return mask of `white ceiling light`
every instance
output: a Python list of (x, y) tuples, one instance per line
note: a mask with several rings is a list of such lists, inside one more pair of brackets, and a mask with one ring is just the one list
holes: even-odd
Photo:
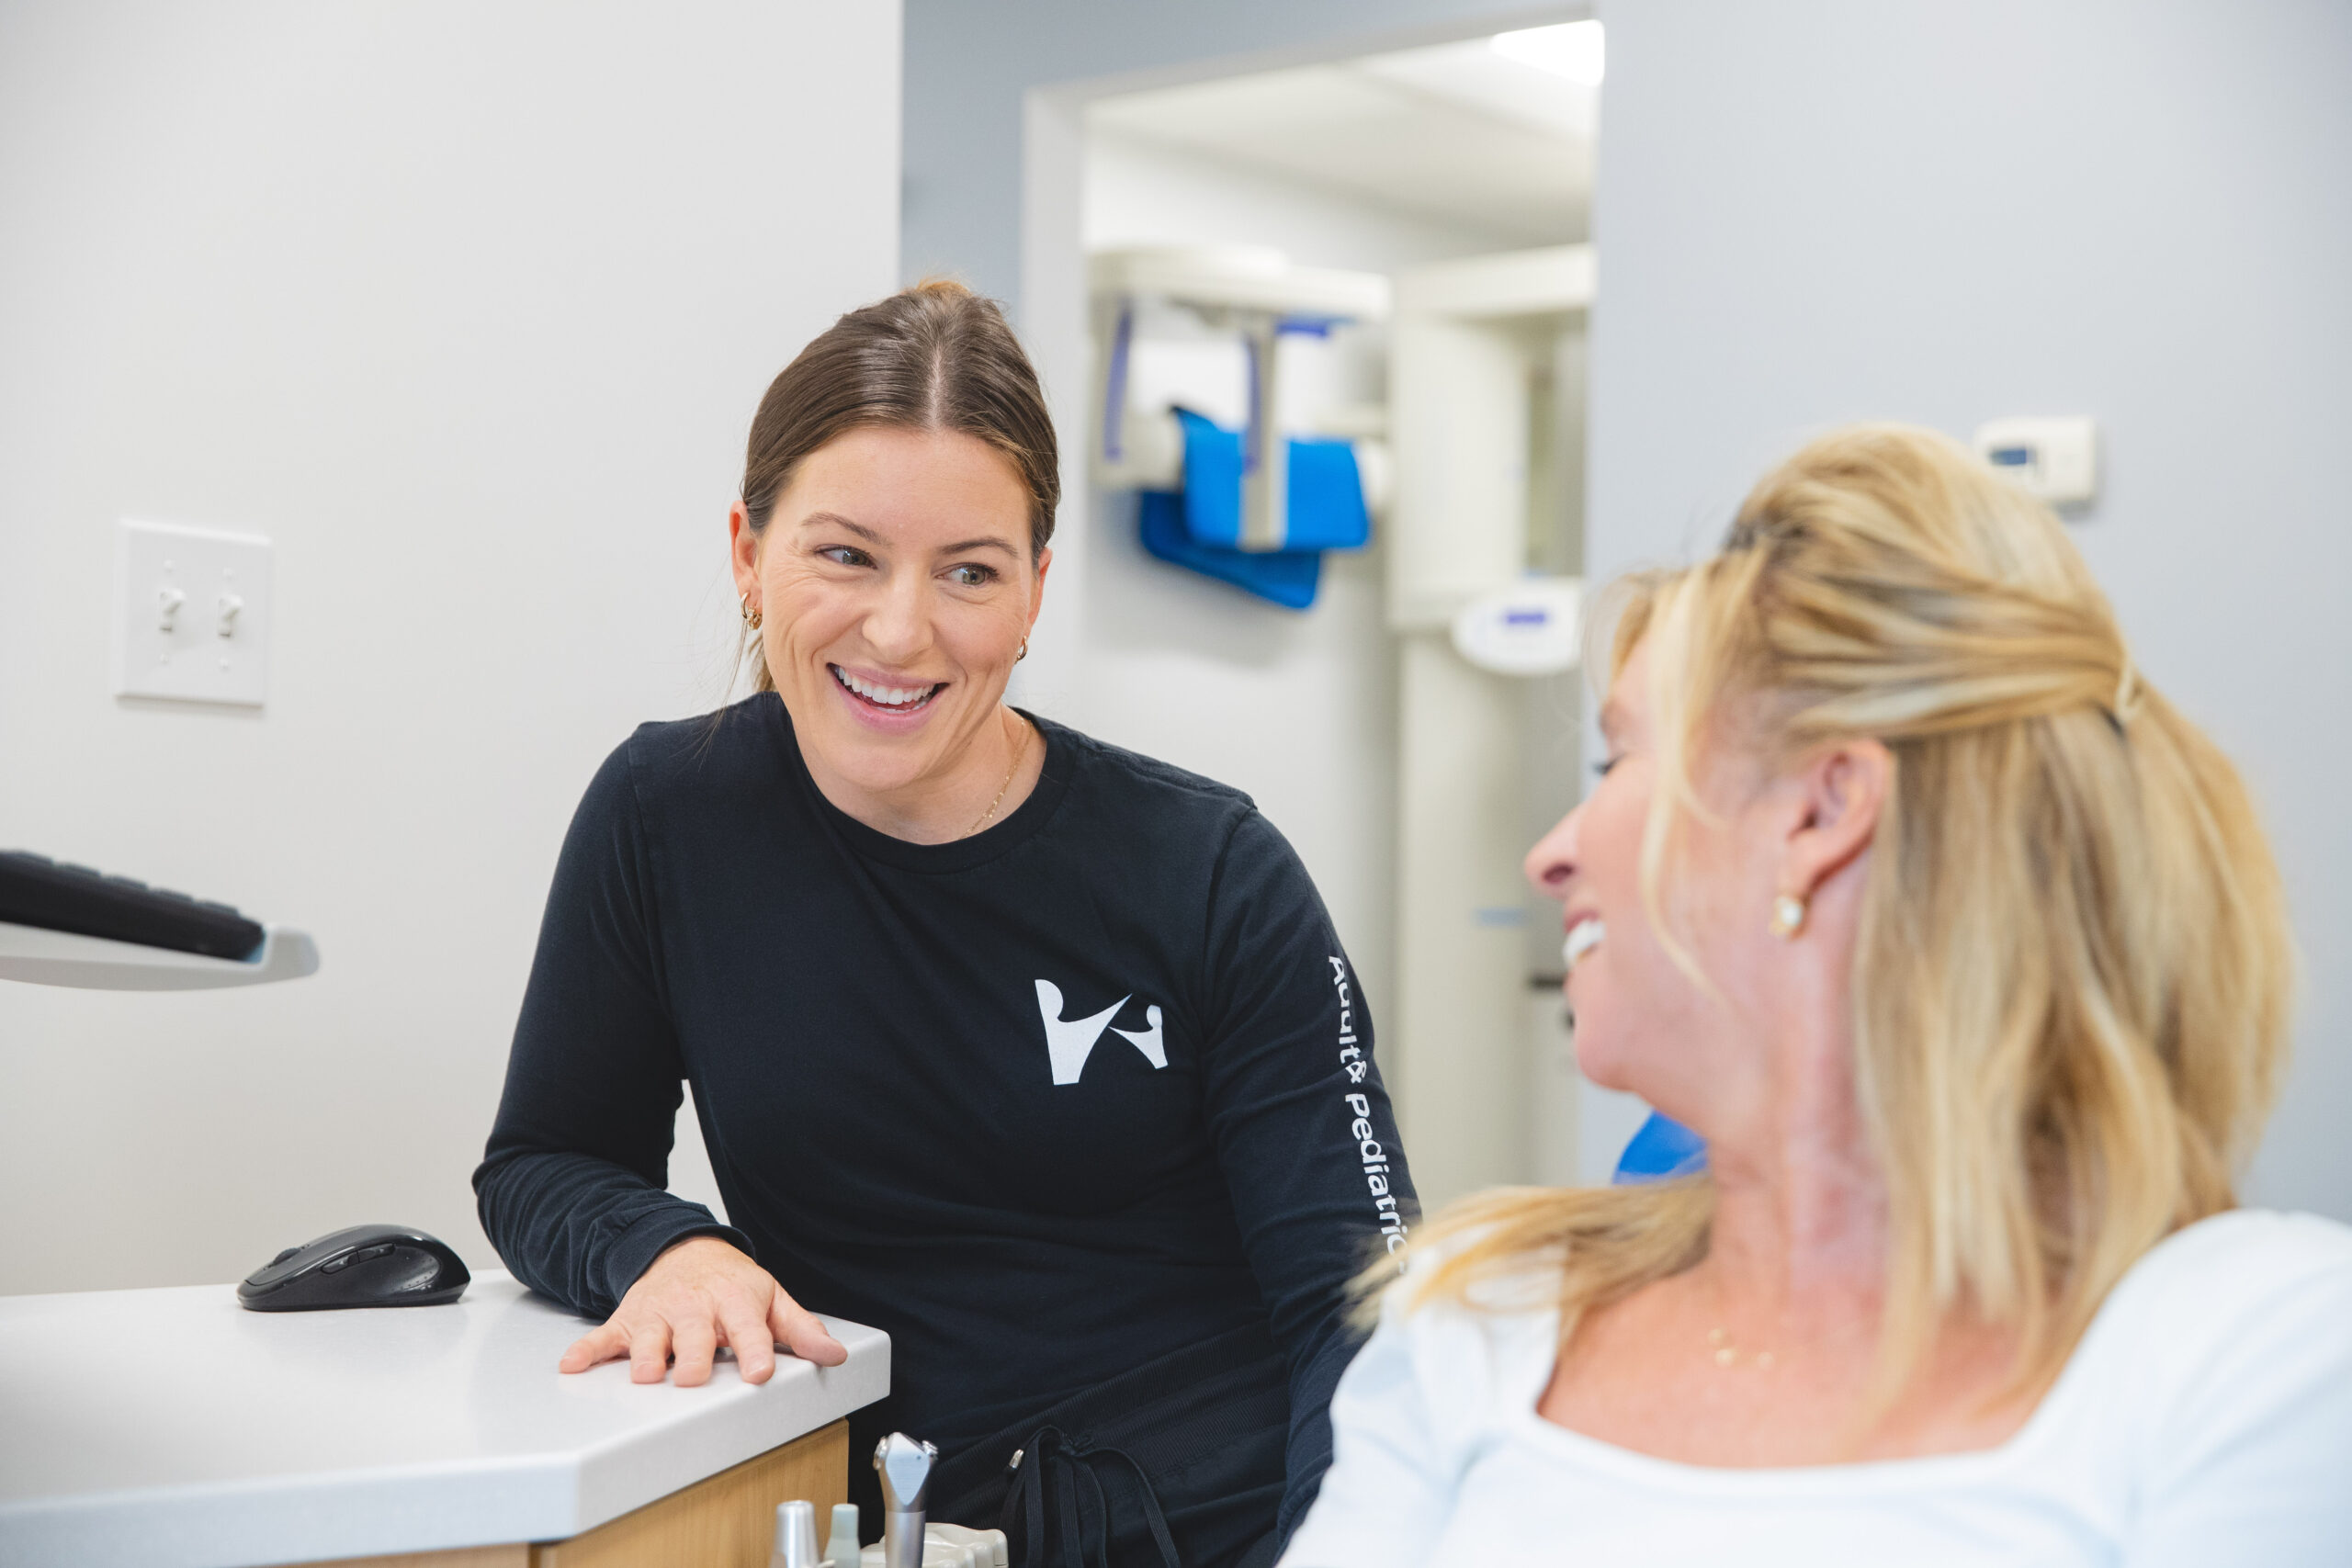
[(1596, 18), (1499, 33), (1489, 41), (1496, 53), (1587, 86), (1599, 86), (1604, 75), (1604, 38), (1602, 23)]

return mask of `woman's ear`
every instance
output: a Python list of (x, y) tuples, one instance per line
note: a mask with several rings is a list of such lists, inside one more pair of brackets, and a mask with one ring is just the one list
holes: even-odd
[(739, 500), (730, 506), (729, 515), (730, 568), (740, 596), (750, 596), (758, 588), (758, 567), (761, 547), (761, 535), (751, 527), (745, 504)]
[(1024, 638), (1033, 630), (1042, 606), (1046, 575), (1052, 563), (1053, 554), (1050, 547), (1039, 552), (1035, 565), (1031, 602), (1026, 623), (1023, 628)]
[(1864, 738), (1825, 749), (1811, 756), (1795, 775), (1803, 795), (1803, 815), (1787, 841), (1783, 855), (1781, 889), (1804, 899), (1870, 847), (1894, 780), (1894, 758), (1883, 742)]

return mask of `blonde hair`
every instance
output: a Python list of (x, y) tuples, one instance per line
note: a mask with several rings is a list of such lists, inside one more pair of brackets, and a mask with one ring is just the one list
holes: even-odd
[[(2055, 516), (1945, 436), (1880, 424), (1840, 429), (1808, 446), (1754, 489), (1719, 554), (1692, 569), (1630, 579), (1613, 641), (1611, 671), (1647, 644), (1660, 792), (1640, 847), (1644, 903), (1663, 938), (1675, 825), (1698, 806), (1691, 765), (1710, 743), (1731, 742), (1783, 763), (1826, 745), (1874, 737), (1893, 754), (1893, 781), (1871, 844), (1850, 994), (1856, 1097), (1887, 1187), (1889, 1256), (1877, 1386), (1890, 1397), (1956, 1312), (2012, 1331), (2019, 1348), (2010, 1390), (2039, 1386), (2055, 1374), (2109, 1290), (2138, 1258), (2173, 1229), (2234, 1205), (2233, 1174), (2259, 1130), (2284, 1065), (2293, 975), (2279, 873), (2238, 773), (2211, 740), (2138, 676), (2110, 607)], [(1713, 1190), (1705, 1178), (1600, 1190), (1505, 1190), (1465, 1201), (1432, 1223), (1419, 1247), (1436, 1261), (1402, 1283), (1409, 1301), (1467, 1299), (1478, 1280), (1556, 1266), (1564, 1343), (1582, 1314), (1698, 1263), (1708, 1249)]]

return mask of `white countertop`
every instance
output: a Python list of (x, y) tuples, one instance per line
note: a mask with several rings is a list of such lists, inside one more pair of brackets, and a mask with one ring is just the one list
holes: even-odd
[(0, 1298), (0, 1568), (230, 1568), (571, 1537), (842, 1417), (888, 1392), (890, 1351), (885, 1332), (830, 1318), (827, 1325), (850, 1352), (844, 1366), (824, 1370), (783, 1354), (768, 1384), (745, 1385), (725, 1360), (703, 1388), (632, 1384), (623, 1361), (567, 1377), (554, 1370), (560, 1352), (591, 1325), (497, 1273), (482, 1273), (452, 1306), (269, 1314), (243, 1310), (231, 1285)]

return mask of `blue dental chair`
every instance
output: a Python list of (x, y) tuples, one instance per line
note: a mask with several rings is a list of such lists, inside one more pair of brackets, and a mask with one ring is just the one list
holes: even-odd
[(1630, 1141), (1623, 1152), (1611, 1179), (1614, 1185), (1635, 1184), (1674, 1179), (1703, 1171), (1708, 1164), (1705, 1142), (1690, 1130), (1654, 1111)]

